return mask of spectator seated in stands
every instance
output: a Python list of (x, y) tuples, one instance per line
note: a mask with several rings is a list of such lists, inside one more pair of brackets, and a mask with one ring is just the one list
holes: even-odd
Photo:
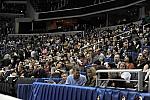
[(61, 76), (62, 80), (57, 84), (65, 84), (67, 79), (67, 75), (68, 77), (67, 73), (62, 73)]
[(149, 68), (149, 61), (147, 60), (146, 59), (142, 53), (139, 53), (137, 60), (137, 64), (136, 62), (137, 66), (136, 68), (139, 69), (143, 69), (143, 72), (147, 72)]
[[(149, 49), (146, 49), (145, 48), (149, 42), (149, 39), (144, 38), (143, 33), (137, 32), (138, 36), (134, 39), (128, 38), (119, 34), (122, 29), (113, 30), (109, 32), (107, 31), (101, 32), (95, 32), (95, 30), (89, 30), (90, 35), (88, 33), (83, 37), (77, 34), (73, 35), (66, 35), (66, 37), (46, 35), (31, 36), (5, 37), (0, 40), (0, 45), (3, 49), (0, 48), (2, 52), (5, 47), (5, 53), (1, 52), (2, 58), (2, 63), (0, 66), (4, 69), (3, 71), (0, 76), (3, 81), (8, 77), (7, 73), (9, 74), (5, 68), (9, 67), (9, 65), (13, 65), (11, 67), (14, 71), (9, 70), (10, 74), (14, 73), (19, 77), (26, 78), (26, 77), (31, 78), (42, 78), (44, 77), (61, 78), (65, 79), (61, 81), (60, 84), (81, 85), (91, 86), (95, 86), (95, 73), (92, 77), (92, 71), (89, 67), (86, 71), (85, 65), (86, 66), (94, 67), (96, 70), (109, 69), (119, 69), (123, 66), (126, 66), (126, 69), (130, 69), (135, 68), (143, 69), (144, 72), (149, 72), (149, 59), (150, 61)], [(100, 76), (101, 79), (106, 79), (111, 78), (109, 79), (117, 78), (121, 79), (121, 75), (114, 73), (101, 73)], [(72, 74), (67, 77), (67, 74), (63, 74), (70, 71), (72, 68)], [(80, 74), (86, 74), (87, 70), (87, 81), (85, 76)], [(133, 30), (128, 26), (126, 26), (129, 31)], [(102, 86), (107, 86), (107, 81), (103, 81), (105, 85)], [(136, 64), (131, 60), (130, 56), (132, 57)], [(113, 86), (112, 83), (108, 86)], [(77, 66), (80, 69), (76, 69)], [(114, 85), (115, 87), (119, 85)], [(142, 48), (142, 44), (144, 44)], [(137, 57), (138, 54), (140, 55)]]
[(113, 50), (109, 49), (108, 48), (106, 56), (104, 61), (107, 62), (113, 62), (114, 54), (113, 56), (112, 51)]
[(132, 60), (132, 57), (127, 55), (126, 55), (124, 59), (124, 61), (126, 65), (126, 69), (134, 69), (135, 68), (134, 64)]
[(87, 81), (85, 85), (86, 86), (92, 86), (92, 87), (96, 86), (96, 69), (94, 67), (91, 67), (87, 68)]
[(150, 42), (148, 37), (144, 37), (143, 40), (143, 45), (141, 46), (150, 46)]
[(142, 51), (143, 56), (147, 59), (146, 60), (150, 61), (150, 59), (149, 48), (144, 48), (143, 53)]
[(54, 77), (57, 78), (61, 78), (61, 74), (65, 72), (65, 67), (64, 67), (62, 62), (60, 60), (56, 65), (56, 67), (52, 67), (51, 70), (51, 74), (54, 79)]
[(117, 66), (117, 69), (119, 65), (121, 62), (120, 56), (117, 52), (114, 56), (114, 62), (112, 62), (116, 65), (114, 66)]
[(79, 68), (73, 68), (73, 75), (70, 75), (68, 76), (65, 84), (72, 85), (77, 85), (84, 86), (87, 80), (85, 76), (80, 74), (80, 72)]
[(123, 46), (120, 51), (120, 56), (121, 54), (120, 58), (123, 59), (124, 59), (126, 52), (129, 52), (130, 50), (129, 45), (129, 41), (128, 40), (124, 40), (123, 42)]

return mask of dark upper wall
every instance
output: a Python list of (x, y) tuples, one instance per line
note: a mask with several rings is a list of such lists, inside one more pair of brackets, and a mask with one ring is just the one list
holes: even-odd
[(103, 12), (114, 10), (117, 8), (119, 9), (131, 6), (131, 3), (133, 7), (135, 4), (133, 3), (137, 2), (141, 2), (145, 0), (129, 0), (131, 1), (127, 0), (114, 0), (114, 1), (106, 3), (100, 4), (95, 5), (81, 8), (75, 9), (66, 10), (56, 11), (51, 12), (39, 13), (39, 19), (48, 19), (48, 18), (52, 19), (65, 18), (78, 17), (92, 15), (97, 14)]

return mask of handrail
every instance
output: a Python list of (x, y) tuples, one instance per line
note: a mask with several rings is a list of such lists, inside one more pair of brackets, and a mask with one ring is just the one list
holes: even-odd
[(80, 52), (82, 52), (82, 50), (95, 45), (96, 46), (97, 46), (101, 43), (99, 42), (89, 45), (87, 45), (81, 48), (80, 47)]
[(85, 31), (69, 31), (67, 32), (60, 32), (46, 33), (40, 33), (42, 34), (39, 33), (35, 34), (37, 33), (31, 34), (8, 34), (8, 36), (31, 36), (38, 35), (36, 36), (43, 35), (58, 35), (67, 34), (65, 35), (70, 34), (68, 35), (72, 34), (73, 35), (77, 33), (81, 33)]
[[(104, 73), (113, 72), (127, 72), (134, 73), (138, 73), (138, 81), (137, 79), (138, 82), (138, 86), (137, 84), (138, 91), (143, 91), (143, 74), (142, 69), (109, 69), (107, 70), (98, 70), (96, 71), (97, 75), (96, 85), (98, 86), (99, 84), (99, 80), (101, 80), (100, 77), (100, 73)], [(149, 78), (150, 78), (150, 77), (149, 76)], [(114, 78), (114, 80), (115, 80), (115, 79)], [(121, 78), (121, 80), (122, 80), (122, 79)], [(149, 84), (150, 84), (150, 83), (149, 82)], [(149, 86), (149, 88), (150, 88), (150, 87)]]
[[(123, 79), (97, 79), (100, 80), (109, 80), (122, 81), (127, 81)], [(137, 82), (139, 80), (129, 80), (132, 82)]]
[[(100, 28), (96, 28), (98, 29), (105, 30), (109, 29), (112, 30), (116, 30), (118, 26), (119, 27), (122, 26), (127, 25), (127, 26), (131, 24), (131, 22), (129, 23), (125, 24), (121, 24), (117, 25), (104, 27)], [(142, 20), (140, 20), (138, 21), (132, 22), (134, 24), (139, 24), (139, 26), (142, 22)]]
[(130, 33), (130, 31), (126, 31), (122, 33), (115, 36), (120, 36), (126, 34), (126, 33)]
[(143, 70), (141, 69), (109, 69), (111, 70), (107, 69), (109, 70), (97, 70), (96, 73), (105, 72), (139, 72)]

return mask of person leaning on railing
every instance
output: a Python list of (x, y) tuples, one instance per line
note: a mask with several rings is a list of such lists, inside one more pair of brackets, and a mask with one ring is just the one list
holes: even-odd
[[(131, 87), (129, 80), (128, 82), (129, 79), (130, 81), (131, 74), (128, 72), (123, 73), (125, 72), (109, 72), (108, 74), (108, 78), (111, 80), (107, 80), (109, 81), (105, 82), (107, 84), (104, 86), (118, 87), (124, 88), (127, 87)], [(113, 69), (111, 70), (115, 69), (126, 69), (127, 67), (125, 62), (120, 62), (118, 66), (118, 68), (115, 67), (117, 66), (113, 63), (108, 63), (108, 69)], [(128, 81), (124, 81), (122, 80), (124, 79), (126, 80)], [(127, 79), (128, 77), (128, 80), (127, 80)]]

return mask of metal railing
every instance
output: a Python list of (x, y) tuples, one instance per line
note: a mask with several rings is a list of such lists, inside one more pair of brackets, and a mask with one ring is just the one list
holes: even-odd
[[(115, 72), (120, 72), (118, 73), (123, 72), (136, 73), (138, 74), (138, 79), (136, 80), (131, 80), (133, 79), (129, 80), (132, 82), (136, 82), (137, 80), (137, 90), (139, 91), (143, 91), (143, 80), (144, 82), (143, 78), (143, 74), (142, 69), (112, 69), (108, 70), (98, 70), (96, 71), (97, 75), (96, 86), (99, 86), (100, 81), (105, 80), (114, 80), (121, 81), (125, 81), (127, 80), (119, 79), (100, 79), (100, 73), (107, 73), (112, 72), (110, 73)], [(150, 85), (149, 86), (149, 91), (150, 89)], [(148, 83), (150, 84), (150, 82)]]
[(150, 74), (149, 76), (148, 87), (148, 91), (150, 94)]
[(95, 49), (99, 49), (99, 45), (102, 43), (98, 42), (93, 44), (92, 44), (84, 46), (85, 47), (80, 48), (80, 52), (82, 52), (86, 49), (89, 48), (93, 48), (94, 45), (95, 47)]
[(11, 37), (16, 36), (33, 36), (46, 35), (51, 35), (56, 36), (64, 34), (67, 35), (74, 35), (78, 33), (80, 33), (84, 34), (84, 31), (69, 31), (65, 32), (58, 32), (46, 33), (42, 32), (44, 33), (40, 33), (26, 34), (8, 34), (9, 37), (13, 36)]

